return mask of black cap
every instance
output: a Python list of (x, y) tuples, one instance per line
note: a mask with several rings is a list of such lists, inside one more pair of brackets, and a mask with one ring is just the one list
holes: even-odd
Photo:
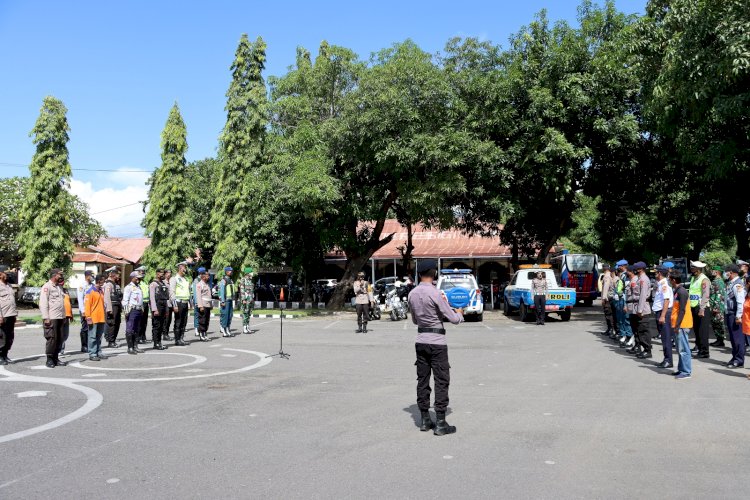
[(640, 262), (637, 262), (632, 266), (634, 270), (646, 269), (647, 267), (647, 265), (642, 261), (638, 261)]
[(90, 270), (86, 270), (85, 272), (84, 270), (84, 276), (93, 276), (94, 274), (94, 272)]
[(662, 266), (657, 266), (655, 269), (655, 271), (663, 275), (663, 276), (667, 276), (668, 275), (668, 271), (666, 267)]
[(602, 266), (602, 270), (610, 270), (610, 265), (608, 264), (603, 264)]
[(417, 267), (417, 274), (423, 274), (433, 270), (437, 270), (437, 261), (434, 259), (425, 259), (419, 261)]
[(729, 272), (733, 272), (739, 274), (740, 270), (739, 266), (735, 264), (730, 264), (724, 267), (725, 271)]

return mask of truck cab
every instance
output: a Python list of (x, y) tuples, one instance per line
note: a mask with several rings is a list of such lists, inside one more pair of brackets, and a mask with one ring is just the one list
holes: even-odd
[(551, 265), (522, 265), (514, 275), (504, 292), (504, 301), (503, 310), (506, 317), (514, 311), (519, 310), (521, 321), (527, 321), (531, 318), (535, 309), (532, 290), (532, 281), (538, 272), (543, 272), (547, 281), (548, 288), (546, 300), (546, 313), (558, 313), (562, 321), (568, 321), (571, 316), (572, 307), (576, 304), (576, 289), (562, 287), (558, 284), (556, 275)]

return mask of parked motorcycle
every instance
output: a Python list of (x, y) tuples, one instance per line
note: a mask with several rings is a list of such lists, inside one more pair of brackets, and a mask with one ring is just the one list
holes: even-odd
[(403, 300), (399, 297), (400, 287), (393, 286), (389, 286), (386, 290), (385, 308), (384, 312), (388, 313), (392, 321), (397, 321), (403, 319), (407, 319), (407, 306), (404, 298)]

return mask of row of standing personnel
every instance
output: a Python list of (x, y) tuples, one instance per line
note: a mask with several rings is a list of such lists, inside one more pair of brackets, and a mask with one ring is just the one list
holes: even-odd
[[(736, 264), (712, 268), (713, 282), (704, 273), (707, 264), (699, 261), (690, 261), (691, 276), (685, 294), (689, 311), (688, 332), (692, 330), (695, 337), (695, 346), (690, 350), (686, 335), (682, 347), (679, 326), (675, 326), (672, 318), (679, 300), (675, 291), (682, 288), (681, 277), (671, 267), (659, 266), (655, 268), (656, 279), (653, 287), (645, 271), (647, 266), (642, 261), (630, 266), (626, 260), (617, 261), (614, 273), (605, 265), (602, 283), (602, 302), (608, 330), (603, 333), (619, 341), (621, 347), (641, 359), (652, 358), (652, 345), (648, 317), (653, 314), (657, 333), (655, 338), (661, 338), (664, 360), (657, 366), (664, 369), (673, 368), (672, 353), (673, 347), (677, 347), (681, 365), (674, 374), (681, 378), (689, 378), (691, 371), (690, 358), (706, 359), (710, 357), (709, 346), (720, 347), (724, 345), (724, 339), (728, 334), (732, 349), (732, 356), (727, 364), (728, 368), (744, 367), (744, 356), (750, 340), (750, 305), (746, 300), (748, 283), (740, 276), (744, 273), (747, 278), (747, 263), (739, 261), (745, 269)], [(714, 330), (717, 340), (709, 345), (709, 328)], [(746, 318), (747, 326), (743, 327), (743, 310)]]

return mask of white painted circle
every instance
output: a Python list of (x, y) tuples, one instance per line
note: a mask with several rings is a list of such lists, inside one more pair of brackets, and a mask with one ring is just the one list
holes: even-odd
[(102, 366), (100, 361), (97, 365), (92, 365), (76, 362), (71, 363), (67, 366), (85, 369), (100, 371), (141, 371), (164, 370), (181, 368), (206, 362), (208, 360), (203, 356), (184, 353), (162, 353), (148, 352), (147, 355), (155, 356), (184, 356), (194, 358), (190, 362), (181, 364), (168, 366), (148, 367), (118, 368)]
[(75, 390), (82, 393), (86, 396), (86, 401), (83, 406), (72, 412), (48, 423), (44, 424), (28, 429), (0, 436), (0, 443), (2, 443), (24, 438), (35, 434), (56, 428), (78, 419), (86, 415), (101, 405), (103, 398), (102, 394), (91, 388), (75, 384), (69, 381), (42, 377), (36, 377), (20, 375), (11, 373), (8, 377), (2, 380), (16, 382), (27, 382), (56, 385)]

